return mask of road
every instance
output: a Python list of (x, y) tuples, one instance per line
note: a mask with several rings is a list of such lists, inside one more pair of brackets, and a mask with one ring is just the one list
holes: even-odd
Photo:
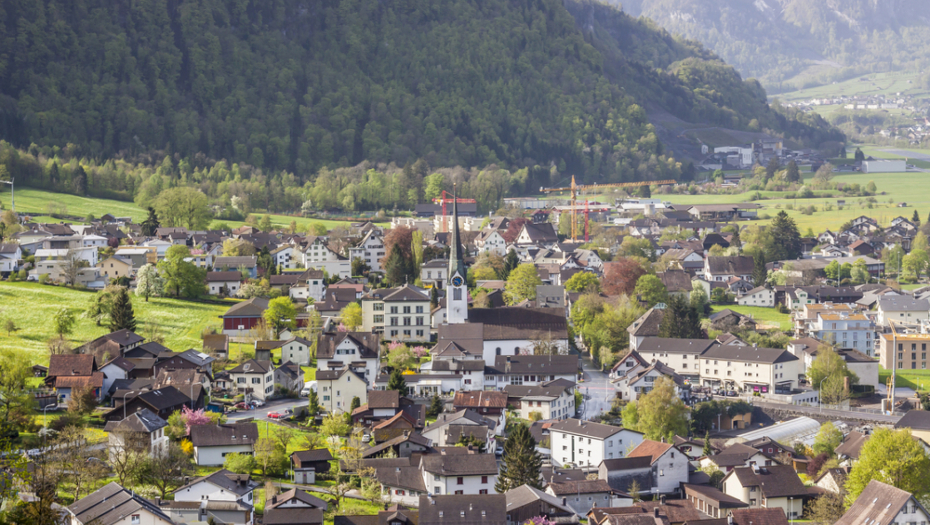
[(807, 414), (814, 418), (826, 418), (842, 420), (851, 418), (872, 421), (885, 424), (895, 424), (901, 419), (902, 415), (895, 415), (893, 416), (867, 412), (863, 412), (829, 409), (820, 409), (817, 407), (810, 407), (767, 402), (757, 400), (753, 400), (753, 405), (766, 408), (789, 410), (796, 413)]
[(591, 359), (583, 358), (583, 374), (584, 382), (578, 385), (579, 390), (586, 396), (584, 419), (590, 419), (596, 416), (609, 411), (611, 407), (611, 401), (615, 396), (616, 391), (609, 381), (608, 375), (592, 365)]
[(267, 402), (265, 406), (259, 407), (254, 410), (241, 410), (227, 415), (227, 420), (231, 422), (247, 418), (253, 418), (257, 420), (275, 421), (267, 417), (267, 413), (274, 411), (283, 412), (289, 408), (306, 405), (309, 401), (305, 398), (292, 399), (288, 398)]

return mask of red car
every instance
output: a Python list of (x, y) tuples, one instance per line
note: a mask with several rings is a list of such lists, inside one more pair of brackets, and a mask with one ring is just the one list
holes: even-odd
[(273, 419), (277, 419), (283, 416), (282, 415), (282, 414), (278, 412), (274, 411), (267, 413), (267, 417)]

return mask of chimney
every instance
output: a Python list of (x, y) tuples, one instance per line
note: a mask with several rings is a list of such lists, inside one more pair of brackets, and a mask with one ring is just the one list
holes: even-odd
[(728, 514), (727, 519), (727, 521), (728, 525), (733, 525), (733, 519), (732, 514)]
[(568, 498), (564, 497), (562, 499), (562, 505), (565, 506), (567, 505), (567, 499)]
[(657, 518), (657, 520), (660, 516), (659, 509), (660, 508), (656, 507), (654, 509), (654, 518)]
[(277, 496), (275, 494), (272, 498), (272, 504), (276, 504), (277, 500)]
[(666, 503), (666, 497), (665, 495), (661, 495), (660, 498), (660, 505), (665, 505)]

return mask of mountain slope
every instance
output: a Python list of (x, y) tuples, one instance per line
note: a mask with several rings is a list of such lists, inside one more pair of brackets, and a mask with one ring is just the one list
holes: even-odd
[(595, 6), (614, 22), (599, 22), (598, 32), (579, 30), (574, 17), (586, 14), (587, 4), (554, 0), (244, 0), (236, 2), (217, 0), (10, 0), (0, 4), (0, 137), (19, 145), (55, 145), (98, 158), (161, 152), (188, 159), (225, 158), (275, 172), (290, 170), (304, 181), (325, 166), (352, 166), (364, 160), (404, 164), (423, 158), (432, 166), (550, 166), (581, 175), (586, 181), (677, 177), (681, 168), (665, 155), (642, 105), (657, 104), (678, 116), (737, 127), (781, 127), (764, 102), (766, 96), (757, 83), (747, 82), (697, 43), (683, 41), (604, 6)]
[[(869, 72), (929, 66), (930, 50), (925, 44), (930, 40), (930, 12), (924, 0), (755, 0), (624, 0), (622, 8), (633, 16), (647, 16), (670, 32), (698, 40), (748, 77), (757, 77), (771, 91), (781, 91)], [(618, 6), (619, 0), (608, 0)]]

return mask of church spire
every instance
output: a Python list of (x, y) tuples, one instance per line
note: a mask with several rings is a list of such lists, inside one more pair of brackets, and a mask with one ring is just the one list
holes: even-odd
[(452, 222), (452, 228), (449, 241), (450, 247), (448, 278), (451, 280), (457, 272), (463, 278), (467, 276), (463, 258), (464, 256), (460, 240), (457, 210), (457, 195), (456, 184), (453, 185)]

